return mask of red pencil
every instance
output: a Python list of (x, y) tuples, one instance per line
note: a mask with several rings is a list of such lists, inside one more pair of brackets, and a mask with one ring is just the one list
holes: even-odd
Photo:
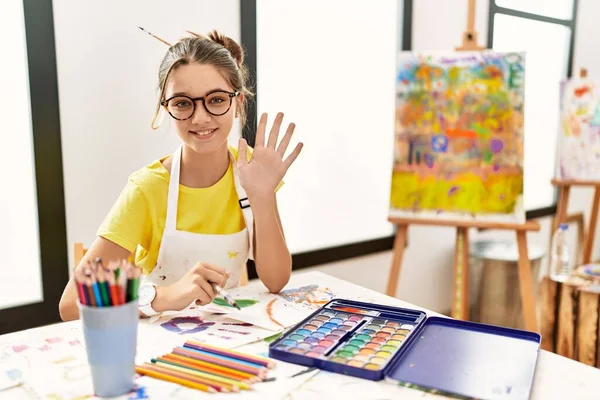
[(89, 305), (87, 301), (86, 296), (84, 290), (85, 290), (83, 285), (81, 282), (77, 282), (78, 294), (80, 299), (80, 303), (84, 305)]

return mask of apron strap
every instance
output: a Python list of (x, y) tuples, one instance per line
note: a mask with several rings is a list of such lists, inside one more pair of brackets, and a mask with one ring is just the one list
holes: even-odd
[(176, 230), (177, 213), (179, 190), (181, 157), (183, 148), (183, 144), (177, 148), (173, 154), (168, 192), (166, 216), (165, 229), (172, 231)]
[(248, 257), (254, 261), (253, 248), (253, 233), (254, 223), (252, 210), (247, 196), (245, 191), (242, 186), (239, 180), (239, 175), (238, 171), (237, 162), (231, 152), (229, 152), (232, 164), (233, 164), (234, 180), (236, 190), (238, 197), (238, 202), (242, 210), (243, 215), (248, 233), (249, 245), (249, 250)]

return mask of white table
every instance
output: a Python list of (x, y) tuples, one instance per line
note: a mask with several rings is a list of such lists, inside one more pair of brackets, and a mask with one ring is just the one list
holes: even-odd
[[(236, 394), (210, 395), (216, 398), (221, 396), (263, 399), (272, 399), (276, 398), (293, 400), (322, 398), (359, 399), (375, 399), (400, 398), (404, 399), (443, 398), (443, 396), (426, 393), (416, 390), (397, 386), (387, 382), (374, 382), (321, 371), (316, 371), (294, 378), (286, 376), (277, 379), (276, 383), (264, 383), (256, 387), (255, 391)], [(539, 354), (531, 399), (600, 399), (600, 370), (542, 350)], [(312, 283), (330, 289), (336, 296), (340, 297), (422, 310), (430, 316), (439, 315), (435, 313), (402, 301), (318, 272), (294, 274), (286, 288), (299, 287)], [(0, 373), (8, 362), (17, 362), (1, 352), (3, 347), (26, 344), (28, 340), (54, 337), (69, 334), (76, 335), (83, 344), (80, 329), (80, 321), (73, 321), (0, 336)], [(176, 343), (181, 344), (184, 340), (173, 333), (168, 337), (161, 333), (147, 319), (140, 322), (138, 346), (138, 357), (145, 359), (151, 355), (155, 356)], [(51, 376), (51, 369), (38, 368), (25, 373), (25, 384), (0, 391), (0, 399), (29, 399), (34, 398), (29, 381)], [(174, 385), (164, 383), (165, 387), (152, 388), (151, 398), (167, 396), (180, 399), (207, 397), (207, 394), (178, 388)], [(266, 353), (269, 344), (262, 340), (255, 343), (242, 346), (238, 349), (256, 353)], [(266, 291), (261, 282), (253, 280), (244, 290), (257, 293)], [(68, 399), (68, 393), (62, 393), (57, 399)], [(299, 367), (279, 362), (285, 370), (286, 365), (295, 368)], [(73, 386), (80, 385), (86, 381), (74, 382)], [(26, 370), (27, 365), (18, 365)]]

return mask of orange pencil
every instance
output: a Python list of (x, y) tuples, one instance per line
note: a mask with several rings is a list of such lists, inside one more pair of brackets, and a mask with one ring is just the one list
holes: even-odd
[(143, 367), (160, 373), (172, 375), (182, 379), (186, 379), (193, 382), (203, 384), (212, 388), (217, 391), (222, 392), (239, 391), (239, 389), (231, 385), (222, 384), (199, 377), (185, 372), (177, 371), (173, 369), (163, 367), (153, 364), (145, 363)]
[(271, 369), (275, 367), (275, 362), (271, 360), (265, 358), (243, 353), (228, 349), (223, 349), (215, 346), (190, 340), (186, 342), (185, 346), (187, 346), (213, 353), (239, 359), (245, 361), (261, 365)]
[(158, 379), (164, 380), (169, 382), (174, 383), (191, 388), (207, 392), (215, 393), (217, 391), (215, 389), (207, 385), (195, 382), (187, 379), (183, 379), (179, 377), (168, 374), (163, 373), (150, 369), (138, 366), (136, 366), (135, 369), (137, 373), (149, 376)]
[(209, 362), (219, 365), (232, 368), (240, 371), (247, 372), (251, 373), (258, 376), (262, 378), (266, 375), (266, 370), (252, 367), (240, 364), (222, 359), (214, 357), (207, 356), (199, 353), (181, 348), (174, 348), (173, 353), (180, 355), (186, 356), (197, 360)]
[(163, 359), (190, 366), (198, 368), (203, 368), (224, 374), (234, 379), (237, 379), (243, 381), (253, 382), (257, 381), (261, 379), (255, 375), (248, 373), (240, 371), (235, 370), (227, 367), (220, 366), (202, 361), (196, 360), (186, 357), (174, 354), (166, 354), (158, 359)]
[(236, 378), (232, 378), (221, 375), (212, 370), (209, 370), (179, 363), (172, 360), (162, 359), (158, 359), (152, 359), (152, 361), (155, 365), (167, 368), (173, 368), (182, 372), (185, 372), (200, 376), (206, 379), (239, 387), (241, 389), (250, 390), (250, 385), (247, 381), (243, 381)]

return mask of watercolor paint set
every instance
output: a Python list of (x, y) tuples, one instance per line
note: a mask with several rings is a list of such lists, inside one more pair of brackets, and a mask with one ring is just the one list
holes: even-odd
[(397, 383), (472, 398), (494, 398), (499, 397), (507, 399), (527, 397), (532, 385), (541, 338), (538, 333), (440, 317), (428, 317), (424, 311), (341, 299), (334, 299), (292, 328), (270, 345), (269, 356), (282, 361), (375, 381), (384, 379)]

